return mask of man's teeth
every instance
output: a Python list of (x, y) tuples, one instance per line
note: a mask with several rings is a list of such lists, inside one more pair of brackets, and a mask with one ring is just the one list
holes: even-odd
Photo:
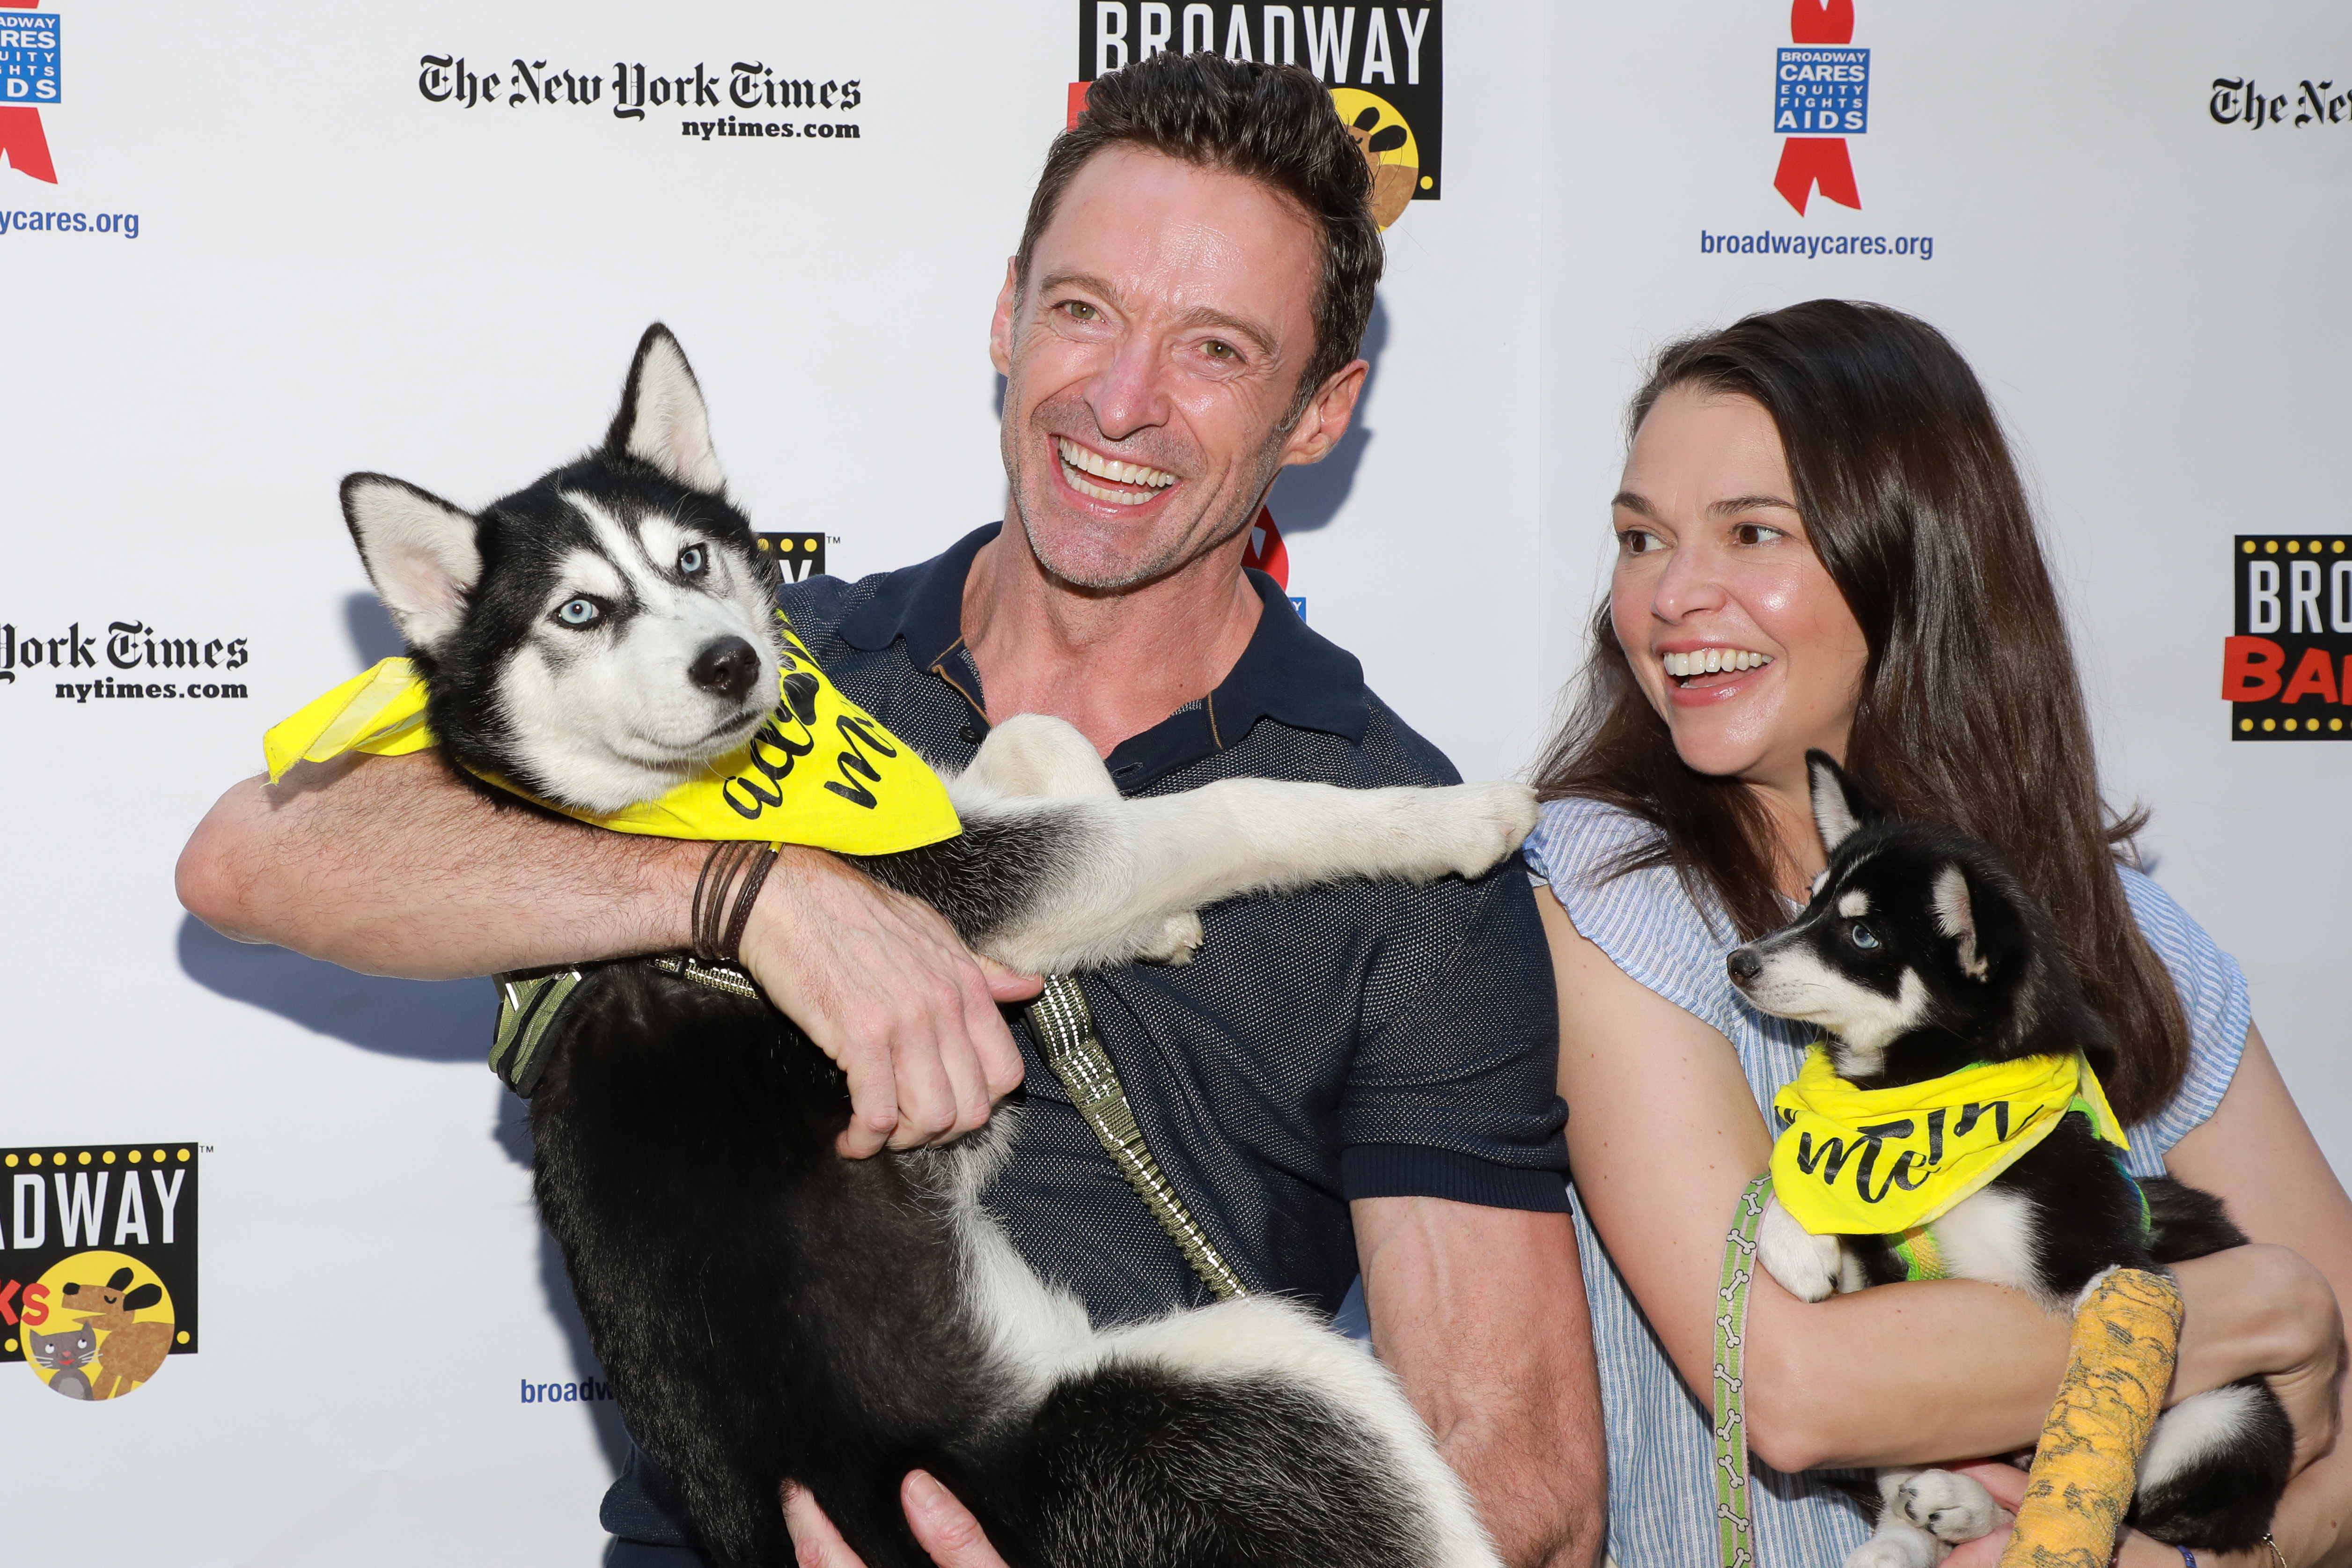
[(1066, 438), (1057, 438), (1060, 456), (1065, 465), (1065, 476), (1073, 488), (1091, 498), (1119, 504), (1139, 504), (1154, 497), (1114, 490), (1091, 483), (1080, 477), (1082, 471), (1118, 484), (1156, 492), (1176, 482), (1178, 476), (1144, 466), (1107, 458)]
[(1686, 653), (1668, 653), (1662, 656), (1665, 672), (1671, 676), (1685, 677), (1729, 671), (1735, 672), (1760, 667), (1773, 662), (1771, 657), (1749, 651), (1723, 648), (1708, 648)]

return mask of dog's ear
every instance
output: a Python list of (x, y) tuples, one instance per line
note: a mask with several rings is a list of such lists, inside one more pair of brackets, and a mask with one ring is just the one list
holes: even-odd
[(1948, 863), (1935, 877), (1931, 896), (1939, 931), (1955, 943), (1958, 962), (1962, 971), (1971, 978), (1981, 982), (1989, 977), (1990, 965), (1980, 947), (1975, 905), (1967, 874), (1959, 863)]
[(124, 1299), (122, 1305), (128, 1310), (134, 1311), (145, 1310), (159, 1304), (162, 1299), (161, 1287), (152, 1281), (131, 1289)]
[(604, 450), (607, 458), (629, 458), (646, 462), (686, 489), (714, 495), (723, 494), (725, 481), (711, 442), (706, 406), (693, 373), (677, 340), (664, 325), (656, 322), (642, 337), (625, 385), (621, 406), (607, 435)]
[(1858, 828), (1881, 820), (1885, 814), (1876, 802), (1852, 779), (1826, 752), (1811, 748), (1806, 754), (1814, 818), (1825, 849), (1832, 853)]
[(129, 1286), (135, 1276), (131, 1268), (125, 1267), (117, 1269), (110, 1278), (107, 1289), (121, 1291)]
[(362, 473), (348, 476), (341, 487), (344, 515), (378, 595), (411, 647), (430, 654), (457, 629), (463, 617), (467, 595), (481, 574), (476, 518), (419, 489), (383, 475)]

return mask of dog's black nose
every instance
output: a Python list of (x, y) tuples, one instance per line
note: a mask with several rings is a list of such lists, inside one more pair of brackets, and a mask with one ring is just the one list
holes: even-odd
[(755, 650), (743, 638), (730, 636), (715, 640), (702, 650), (688, 670), (689, 679), (699, 688), (729, 700), (740, 700), (750, 689), (759, 673), (759, 662)]
[(1727, 967), (1732, 982), (1743, 987), (1753, 982), (1761, 972), (1763, 966), (1761, 961), (1752, 949), (1745, 946), (1733, 950), (1727, 957)]

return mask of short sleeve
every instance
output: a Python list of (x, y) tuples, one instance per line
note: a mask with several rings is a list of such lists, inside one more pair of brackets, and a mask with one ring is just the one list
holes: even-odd
[(1697, 909), (1672, 867), (1650, 867), (1622, 875), (1609, 875), (1623, 857), (1658, 839), (1659, 829), (1615, 806), (1589, 800), (1569, 799), (1547, 803), (1523, 851), (1537, 875), (1548, 882), (1578, 932), (1600, 948), (1629, 977), (1731, 1038), (1738, 1037), (1744, 1013), (1722, 960), (1734, 941), (1726, 920)]
[(1516, 860), (1483, 880), (1458, 937), (1423, 973), (1376, 975), (1366, 992), (1396, 995), (1399, 1002), (1360, 1043), (1339, 1110), (1342, 1186), (1346, 1197), (1433, 1196), (1502, 1208), (1565, 1213), (1565, 1109), (1557, 1093), (1558, 1020), (1555, 983), (1536, 907)]
[(2137, 925), (2172, 979), (2188, 1018), (2191, 1047), (2188, 1069), (2179, 1091), (2155, 1115), (2127, 1130), (2133, 1146), (2127, 1162), (2136, 1175), (2163, 1174), (2165, 1157), (2179, 1140), (2214, 1113), (2233, 1078), (2252, 1021), (2250, 995), (2240, 967), (2158, 883), (2139, 871), (2126, 867), (2119, 874)]

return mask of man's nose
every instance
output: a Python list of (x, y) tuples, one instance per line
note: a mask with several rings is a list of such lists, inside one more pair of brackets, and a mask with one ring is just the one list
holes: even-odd
[(1087, 388), (1087, 399), (1100, 431), (1107, 439), (1116, 441), (1166, 422), (1165, 389), (1162, 383), (1163, 363), (1157, 345), (1139, 334), (1120, 339)]

